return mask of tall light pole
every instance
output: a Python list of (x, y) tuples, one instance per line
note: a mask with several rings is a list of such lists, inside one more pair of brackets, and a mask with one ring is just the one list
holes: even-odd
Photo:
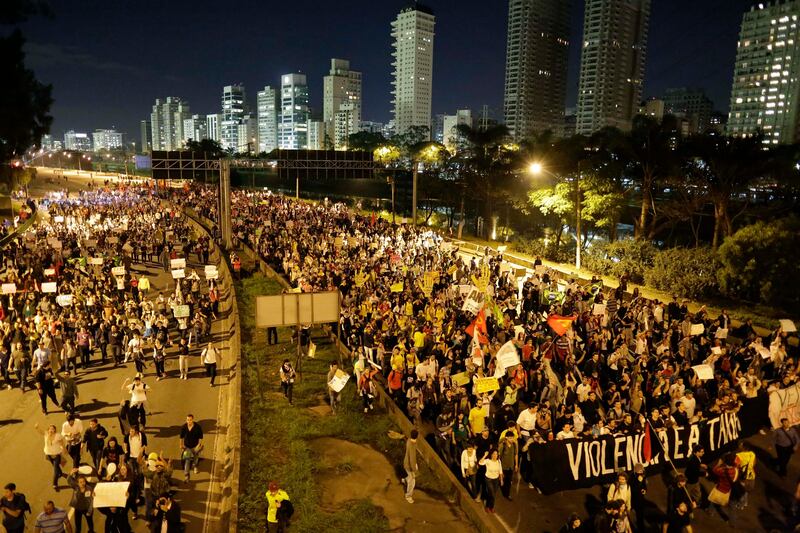
[[(576, 195), (575, 199), (576, 211), (576, 243), (575, 266), (577, 270), (581, 270), (581, 248), (582, 244), (581, 223), (581, 213), (582, 209), (581, 194), (581, 189), (582, 169), (584, 160), (578, 161), (578, 171), (575, 180), (575, 191)], [(547, 170), (538, 162), (534, 162), (529, 165), (528, 170), (529, 174), (537, 175), (543, 172), (557, 178), (553, 173)]]

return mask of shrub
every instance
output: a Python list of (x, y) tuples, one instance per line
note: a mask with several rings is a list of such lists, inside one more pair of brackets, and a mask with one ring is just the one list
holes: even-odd
[(511, 246), (515, 251), (535, 257), (540, 257), (551, 261), (565, 263), (574, 263), (575, 257), (574, 241), (570, 241), (566, 243), (562, 242), (560, 246), (556, 247), (552, 239), (545, 244), (544, 238), (530, 238), (517, 236), (511, 244)]
[(720, 266), (717, 276), (721, 290), (726, 296), (761, 302), (790, 309), (800, 304), (800, 286), (797, 282), (800, 271), (800, 247), (796, 244), (800, 233), (800, 218), (792, 217), (766, 222), (760, 222), (741, 228), (733, 235), (725, 239), (718, 251)]
[(600, 274), (618, 278), (627, 272), (632, 282), (640, 284), (644, 282), (646, 271), (651, 268), (658, 250), (649, 242), (628, 239), (619, 241), (592, 246), (585, 255), (584, 266), (589, 270)]
[(680, 295), (687, 298), (698, 299), (716, 296), (719, 289), (716, 274), (719, 264), (713, 249), (706, 247), (693, 249), (681, 248), (675, 248), (658, 251), (655, 255), (652, 268), (646, 270), (644, 278), (647, 285), (657, 289)]

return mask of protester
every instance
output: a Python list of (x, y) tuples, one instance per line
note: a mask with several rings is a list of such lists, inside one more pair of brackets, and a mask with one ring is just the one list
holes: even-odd
[(55, 506), (54, 501), (47, 501), (43, 507), (43, 512), (38, 515), (35, 522), (35, 531), (38, 533), (73, 533), (73, 529), (66, 511)]
[(503, 482), (503, 470), (497, 449), (493, 449), (485, 453), (479, 463), (486, 468), (485, 474), (486, 486), (485, 511), (489, 513), (494, 513), (496, 495), (500, 486)]
[(82, 518), (85, 518), (89, 532), (94, 532), (94, 523), (92, 514), (94, 507), (93, 508), (94, 483), (90, 483), (84, 475), (78, 475), (79, 470), (76, 466), (71, 471), (67, 479), (68, 484), (73, 490), (73, 494), (69, 505), (74, 509), (75, 521), (75, 529), (76, 533), (80, 533), (82, 529)]
[(284, 397), (288, 399), (289, 403), (292, 404), (292, 397), (294, 382), (296, 377), (296, 373), (289, 360), (290, 359), (284, 359), (279, 371), (281, 383), (281, 387), (283, 391)]
[(7, 533), (23, 533), (25, 529), (25, 512), (31, 512), (31, 508), (26, 499), (25, 495), (16, 491), (17, 486), (13, 483), (7, 483), (4, 488), (4, 493), (2, 498), (0, 498), (0, 511), (2, 511), (2, 524)]
[(414, 503), (413, 494), (416, 483), (416, 477), (418, 472), (417, 453), (417, 441), (419, 434), (418, 429), (412, 429), (406, 442), (403, 466), (406, 473), (406, 477), (402, 479), (405, 486), (405, 499), (410, 503)]
[(773, 430), (773, 439), (776, 451), (775, 469), (779, 476), (785, 477), (787, 473), (787, 466), (792, 456), (800, 444), (800, 438), (795, 427), (791, 426), (787, 417), (780, 420), (781, 426)]
[(53, 472), (52, 485), (54, 490), (58, 491), (58, 484), (62, 474), (61, 468), (66, 462), (66, 447), (66, 442), (62, 434), (58, 433), (55, 425), (49, 425), (46, 431), (41, 431), (37, 422), (35, 429), (38, 433), (42, 434), (44, 438), (44, 452), (46, 459), (53, 465)]
[(216, 349), (210, 341), (201, 353), (201, 358), (205, 368), (206, 377), (210, 377), (210, 386), (213, 387), (217, 375), (218, 353)]
[[(734, 484), (737, 481), (739, 473), (736, 467), (736, 459), (734, 453), (727, 453), (712, 470), (716, 478), (716, 484), (708, 496), (708, 500), (715, 508), (722, 519), (726, 522), (731, 521), (731, 510), (729, 506), (731, 496)], [(728, 513), (724, 510), (728, 507)]]
[(200, 459), (200, 452), (203, 446), (203, 431), (199, 424), (195, 423), (193, 414), (188, 414), (180, 432), (180, 441), (181, 457), (184, 469), (184, 482), (190, 481), (190, 468), (196, 475), (198, 472), (198, 466)]
[(289, 496), (285, 490), (279, 488), (278, 483), (273, 481), (269, 483), (268, 491), (266, 492), (267, 506), (267, 517), (266, 532), (275, 531), (279, 533), (283, 533), (288, 526), (288, 521), (291, 517), (293, 511), (289, 511), (292, 507)]
[(179, 504), (166, 492), (159, 496), (153, 511), (153, 518), (151, 522), (151, 531), (154, 533), (183, 533), (184, 529), (182, 522), (181, 509)]

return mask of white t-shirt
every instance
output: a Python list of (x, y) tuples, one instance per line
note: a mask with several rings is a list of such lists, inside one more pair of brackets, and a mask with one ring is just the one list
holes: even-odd
[(519, 415), (516, 422), (520, 427), (523, 430), (530, 432), (535, 430), (536, 417), (536, 413), (531, 413), (529, 409), (524, 409)]
[(61, 433), (64, 438), (67, 442), (80, 442), (83, 434), (83, 426), (81, 420), (77, 418), (73, 420), (72, 426), (67, 420), (62, 424), (62, 428)]
[(217, 354), (216, 350), (212, 345), (212, 347), (204, 349), (202, 353), (203, 359), (204, 364), (217, 364)]
[(131, 405), (137, 405), (145, 403), (147, 399), (146, 395), (146, 391), (149, 390), (149, 386), (142, 382), (138, 383), (140, 384), (132, 383), (130, 386), (131, 401)]

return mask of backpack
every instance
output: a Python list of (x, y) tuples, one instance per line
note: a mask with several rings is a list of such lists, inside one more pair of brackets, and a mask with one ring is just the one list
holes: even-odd
[(280, 502), (281, 504), (279, 508), (277, 509), (277, 513), (281, 515), (285, 520), (291, 518), (294, 512), (294, 508), (292, 502), (288, 499)]

